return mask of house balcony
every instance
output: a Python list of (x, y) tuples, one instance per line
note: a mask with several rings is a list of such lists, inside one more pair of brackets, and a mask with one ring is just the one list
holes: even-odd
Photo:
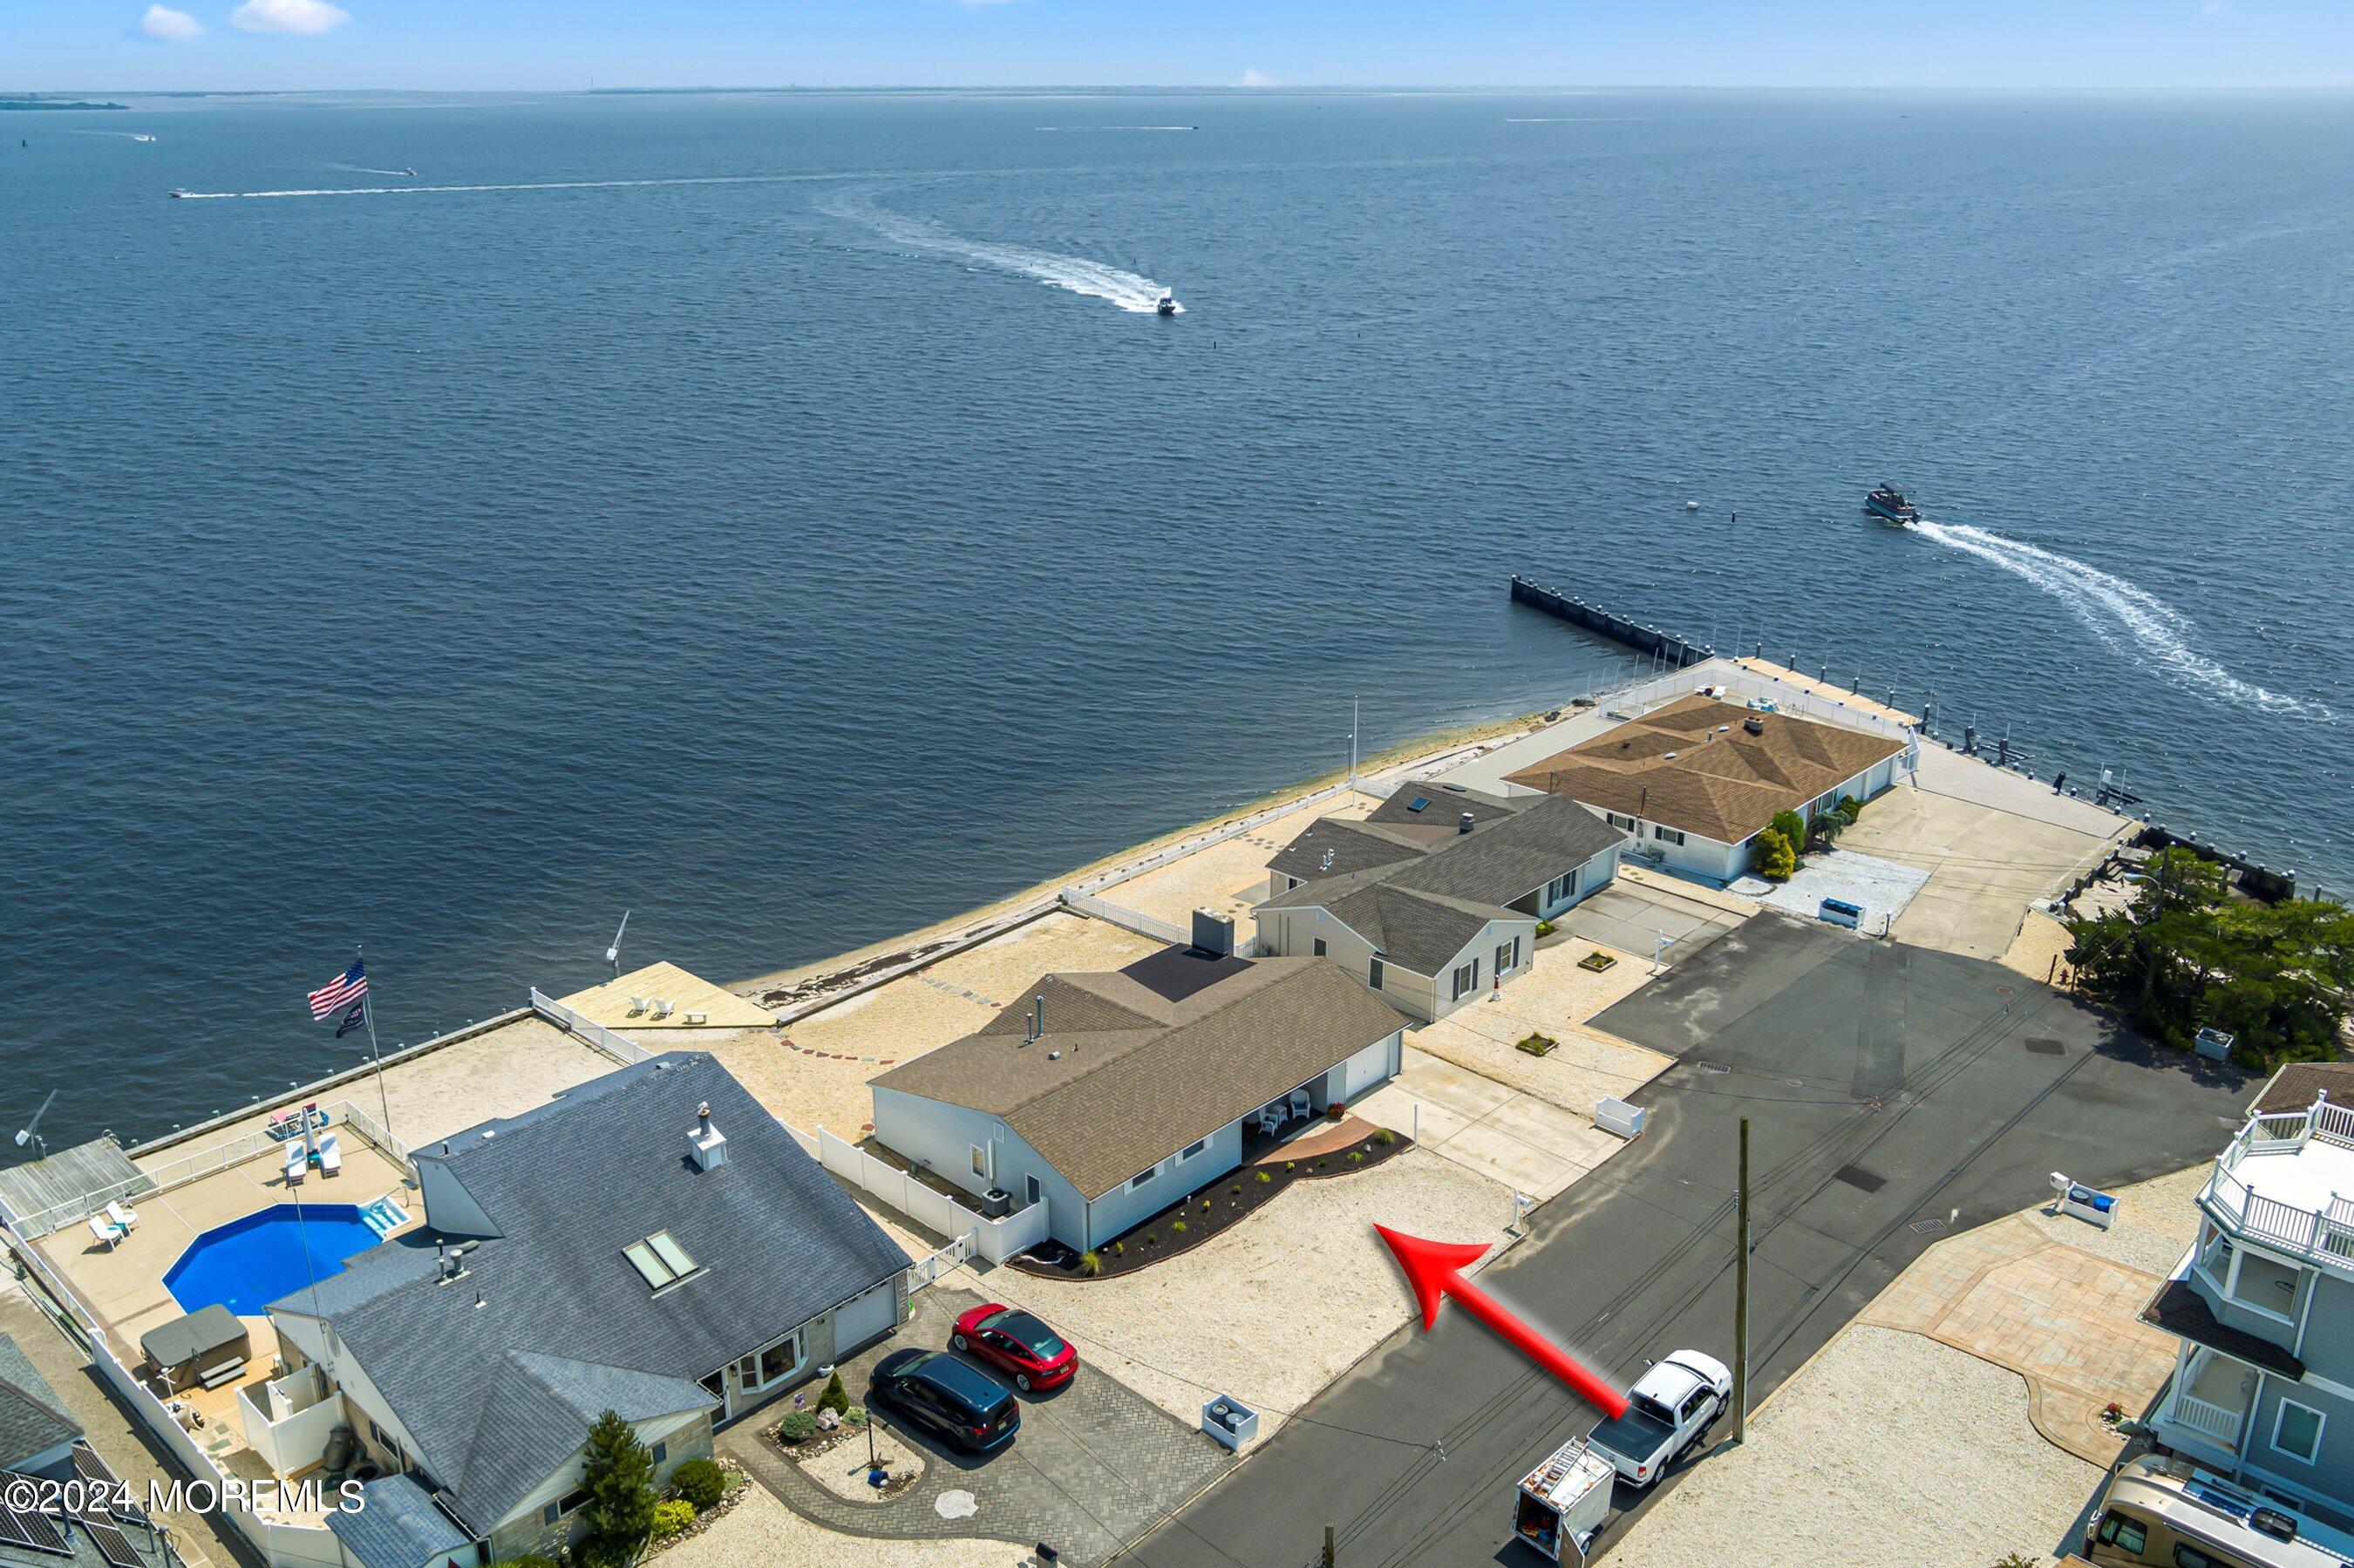
[(2261, 1382), (2255, 1366), (2202, 1346), (2190, 1351), (2179, 1369), (2167, 1400), (2153, 1415), (2150, 1422), (2158, 1438), (2170, 1447), (2227, 1472), (2236, 1470), (2242, 1435)]
[(2267, 1248), (2348, 1274), (2354, 1274), (2354, 1199), (2341, 1194), (2354, 1193), (2354, 1108), (2335, 1106), (2323, 1097), (2306, 1111), (2253, 1116), (2220, 1157), (2198, 1200), (2204, 1212), (2226, 1233)]

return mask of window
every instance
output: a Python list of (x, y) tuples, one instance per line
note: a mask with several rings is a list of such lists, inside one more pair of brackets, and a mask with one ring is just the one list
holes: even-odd
[(1131, 1190), (1141, 1188), (1154, 1179), (1160, 1173), (1160, 1166), (1157, 1164), (1132, 1178), (1129, 1185)]
[(2256, 1253), (2242, 1252), (2236, 1273), (2229, 1277), (2231, 1281), (2230, 1298), (2233, 1302), (2283, 1321), (2290, 1320), (2296, 1298), (2299, 1270)]
[(2173, 1561), (2177, 1568), (2222, 1568), (2216, 1559), (2204, 1552), (2184, 1544), (2177, 1544), (2174, 1549)]
[(1517, 966), (1519, 939), (1516, 936), (1511, 942), (1499, 945), (1495, 951), (1493, 971), (1499, 978), (1513, 970)]
[(655, 1233), (642, 1241), (631, 1244), (624, 1248), (624, 1255), (652, 1289), (659, 1291), (698, 1272), (698, 1266), (683, 1247), (666, 1231)]
[(1313, 939), (1312, 948), (1313, 956), (1320, 957), (1328, 956), (1328, 945), (1325, 939), (1320, 938)]
[(1652, 833), (1655, 839), (1678, 846), (1683, 846), (1686, 841), (1686, 835), (1681, 831), (1654, 824)]
[(1579, 874), (1575, 871), (1548, 883), (1543, 895), (1544, 903), (1549, 906), (1561, 903), (1574, 896), (1576, 890)]
[(756, 1392), (785, 1380), (800, 1366), (802, 1359), (801, 1336), (798, 1330), (761, 1351), (739, 1358), (735, 1365), (737, 1383), (744, 1391)]
[(547, 1525), (556, 1525), (561, 1519), (583, 1508), (588, 1499), (588, 1493), (584, 1489), (571, 1492), (560, 1499), (546, 1504), (543, 1510), (543, 1522)]
[(1380, 955), (1374, 955), (1370, 961), (1368, 981), (1371, 988), (1378, 991), (1384, 989), (1385, 963)]
[(2103, 1523), (2097, 1537), (2102, 1543), (2115, 1546), (2125, 1554), (2137, 1556), (2147, 1546), (2147, 1527), (2141, 1520), (2112, 1511)]
[(1637, 821), (1632, 817), (1615, 812), (1605, 811), (1606, 821), (1611, 826), (1631, 832), (1637, 829)]
[(1469, 992), (1476, 990), (1479, 982), (1479, 961), (1475, 959), (1470, 963), (1459, 966), (1454, 970), (1452, 980), (1453, 990), (1452, 995), (1457, 1001)]
[(1188, 1160), (1202, 1153), (1206, 1148), (1208, 1139), (1204, 1138), (1191, 1144), (1182, 1150), (1177, 1158), (1180, 1161)]
[(988, 1168), (987, 1150), (981, 1146), (970, 1146), (970, 1159), (971, 1170), (974, 1175), (986, 1178), (989, 1173)]
[(1042, 1201), (1043, 1190), (1039, 1179), (1033, 1173), (1024, 1176), (1025, 1204), (1034, 1204)]
[(2308, 1464), (2316, 1462), (2326, 1421), (2321, 1412), (2284, 1398), (2279, 1406), (2271, 1445), (2275, 1451)]
[(652, 1445), (650, 1457), (657, 1466), (667, 1461), (667, 1441), (659, 1441)]
[(1285, 880), (1287, 891), (1296, 889), (1299, 885), (1299, 880), (1296, 877), (1286, 874)]

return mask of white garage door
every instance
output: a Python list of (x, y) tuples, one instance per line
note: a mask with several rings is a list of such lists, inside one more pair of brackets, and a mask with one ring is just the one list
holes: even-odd
[(841, 1306), (835, 1313), (835, 1356), (838, 1361), (853, 1353), (858, 1347), (894, 1327), (893, 1286), (887, 1281)]
[(1361, 1093), (1377, 1084), (1388, 1075), (1392, 1041), (1386, 1038), (1353, 1056), (1342, 1065), (1340, 1097), (1344, 1101), (1352, 1100)]

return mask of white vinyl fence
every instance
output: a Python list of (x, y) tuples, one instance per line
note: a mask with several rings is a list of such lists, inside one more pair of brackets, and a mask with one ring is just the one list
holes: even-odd
[(866, 1192), (931, 1231), (961, 1243), (994, 1265), (1047, 1238), (1047, 1206), (1043, 1202), (1031, 1204), (1004, 1218), (991, 1220), (922, 1183), (911, 1174), (869, 1154), (820, 1127), (818, 1130), (819, 1158), (828, 1171)]
[(545, 994), (535, 987), (530, 990), (531, 1009), (546, 1019), (626, 1065), (648, 1059), (655, 1054)]

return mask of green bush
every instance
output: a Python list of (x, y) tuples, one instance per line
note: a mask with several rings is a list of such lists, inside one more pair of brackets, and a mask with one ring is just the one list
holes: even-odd
[(493, 1564), (492, 1568), (560, 1568), (556, 1560), (541, 1554), (532, 1553), (504, 1560)]
[(1770, 881), (1787, 881), (1797, 870), (1797, 859), (1793, 841), (1778, 830), (1769, 827), (1756, 834), (1753, 868), (1761, 876)]
[[(1090, 1250), (1081, 1254), (1077, 1263), (1078, 1270), (1083, 1277), (1093, 1277), (1101, 1273), (1102, 1260), (1099, 1252)], [(1149, 1235), (1144, 1239), (1150, 1240)]]
[(1367, 1156), (1361, 1150), (1352, 1150), (1348, 1157), (1351, 1163), (1363, 1163)]
[(1238, 1181), (1230, 1185), (1230, 1192), (1234, 1194), (1239, 1194), (1243, 1189)]
[(804, 1410), (789, 1412), (781, 1419), (776, 1431), (779, 1440), (787, 1444), (799, 1444), (811, 1438), (819, 1430), (815, 1413)]
[(825, 1389), (817, 1402), (817, 1408), (822, 1411), (831, 1410), (839, 1414), (846, 1413), (850, 1406), (850, 1401), (838, 1369), (832, 1373)]
[(1296, 1168), (1296, 1161), (1288, 1160), (1285, 1166), (1286, 1172), (1293, 1171)]
[(1842, 795), (1833, 810), (1850, 825), (1860, 817), (1863, 806), (1853, 797), (1849, 795)]
[(727, 1473), (710, 1458), (697, 1457), (686, 1460), (678, 1466), (672, 1477), (672, 1487), (676, 1495), (701, 1512), (713, 1508), (723, 1499), (727, 1489)]
[(843, 1414), (843, 1418), (846, 1425), (854, 1429), (864, 1426), (870, 1419), (868, 1410), (862, 1404), (853, 1404)]
[(1551, 936), (1556, 928), (1553, 921), (1547, 920), (1540, 920), (1535, 927), (1535, 936), (1540, 938)]
[(1377, 1130), (1373, 1136), (1373, 1141), (1384, 1147), (1391, 1147), (1396, 1143), (1398, 1136), (1392, 1128), (1384, 1128)]
[(676, 1536), (695, 1522), (698, 1511), (693, 1504), (682, 1499), (659, 1501), (654, 1509), (653, 1539), (665, 1540)]
[(1271, 1174), (1264, 1170), (1259, 1170), (1255, 1174), (1256, 1181), (1261, 1183), (1270, 1182), (1272, 1179)]
[(1172, 1222), (1172, 1228), (1174, 1233), (1184, 1234), (1188, 1229), (1186, 1221), (1180, 1220)]

